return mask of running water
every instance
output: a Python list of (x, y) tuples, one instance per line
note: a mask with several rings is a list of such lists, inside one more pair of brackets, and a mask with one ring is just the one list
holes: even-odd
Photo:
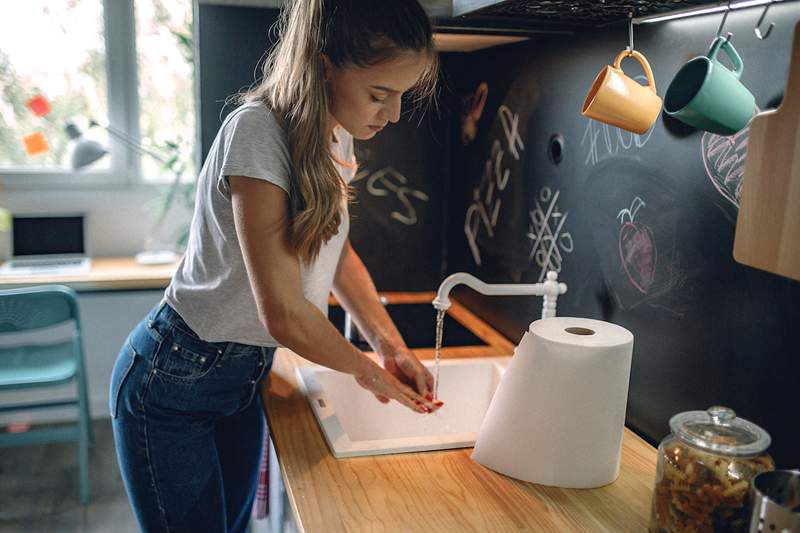
[(435, 402), (438, 398), (439, 372), (439, 365), (443, 331), (444, 316), (446, 312), (445, 310), (437, 310), (436, 323), (435, 350), (435, 367), (434, 390), (433, 398)]

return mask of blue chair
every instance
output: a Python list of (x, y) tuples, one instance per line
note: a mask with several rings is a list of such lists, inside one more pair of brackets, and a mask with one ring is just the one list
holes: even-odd
[(0, 447), (79, 440), (80, 486), (80, 502), (86, 504), (89, 499), (89, 477), (88, 473), (89, 447), (93, 445), (94, 439), (89, 407), (77, 296), (74, 290), (62, 285), (44, 285), (0, 291), (0, 339), (16, 335), (73, 321), (73, 334), (71, 339), (46, 343), (34, 343), (30, 341), (20, 344), (13, 340), (0, 345), (0, 392), (61, 385), (77, 379), (77, 397), (65, 400), (22, 403), (11, 405), (0, 405), (0, 413), (25, 410), (77, 406), (79, 411), (79, 420), (77, 424), (47, 428), (35, 429), (18, 433), (0, 433)]

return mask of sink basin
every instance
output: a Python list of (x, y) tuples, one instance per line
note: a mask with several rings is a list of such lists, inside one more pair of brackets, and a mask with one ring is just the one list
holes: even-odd
[[(298, 379), (332, 453), (336, 458), (469, 447), (474, 446), (480, 426), (502, 374), (512, 357), (497, 357), (446, 359), (440, 361), (439, 398), (446, 404), (434, 414), (416, 413), (394, 401), (384, 405), (377, 401), (373, 394), (359, 386), (352, 376), (318, 365), (303, 366), (296, 370)], [(423, 361), (433, 374), (435, 364), (432, 360)]]
[[(429, 303), (396, 303), (386, 305), (386, 309), (409, 348), (425, 348), (435, 346), (435, 327), (436, 309)], [(442, 347), (461, 346), (487, 346), (488, 344), (455, 319), (449, 313), (445, 315), (442, 343)], [(344, 333), (344, 310), (339, 305), (332, 305), (329, 309), (329, 319), (340, 332)], [(359, 336), (351, 342), (363, 350), (370, 350), (368, 344)]]

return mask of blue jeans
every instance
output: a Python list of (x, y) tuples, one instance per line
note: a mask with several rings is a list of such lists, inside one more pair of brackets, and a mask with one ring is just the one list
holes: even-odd
[(162, 301), (137, 325), (126, 340), (117, 358), (112, 374), (109, 403), (118, 460), (125, 487), (141, 529), (147, 532), (246, 532), (255, 495), (265, 422), (258, 388), (260, 380), (267, 375), (271, 367), (275, 349), (230, 342), (208, 342), (201, 340), (166, 302)]

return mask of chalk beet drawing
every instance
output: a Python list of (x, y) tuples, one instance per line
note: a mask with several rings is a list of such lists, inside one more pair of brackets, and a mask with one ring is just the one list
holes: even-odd
[[(749, 139), (750, 125), (731, 136), (723, 136), (707, 132), (704, 133), (701, 139), (701, 154), (707, 175), (716, 189), (721, 195), (738, 209), (740, 205), (741, 192), (743, 184), (747, 147)], [(759, 112), (758, 107), (755, 112)]]
[(650, 227), (634, 220), (638, 210), (647, 204), (638, 196), (633, 199), (630, 207), (620, 210), (617, 217), (622, 225), (619, 232), (619, 254), (624, 269), (631, 283), (641, 292), (646, 294), (655, 280), (657, 256), (657, 251), (653, 233)]
[(473, 201), (466, 211), (464, 225), (464, 231), (476, 265), (481, 266), (481, 257), (477, 239), (482, 228), (489, 238), (494, 238), (494, 229), (498, 222), (502, 201), (502, 193), (507, 186), (510, 178), (510, 169), (503, 167), (503, 158), (507, 149), (515, 160), (520, 160), (520, 152), (525, 150), (524, 144), (518, 130), (519, 122), (519, 115), (513, 112), (506, 105), (501, 105), (498, 110), (498, 118), (501, 124), (506, 143), (504, 149), (500, 139), (496, 139), (492, 142), (490, 156), (485, 162), (480, 182), (472, 191)]
[(533, 210), (529, 212), (530, 220), (528, 237), (532, 240), (531, 245), (530, 259), (533, 259), (540, 268), (539, 282), (543, 281), (547, 271), (552, 270), (560, 273), (563, 263), (562, 251), (570, 254), (574, 248), (574, 243), (570, 233), (562, 231), (568, 216), (568, 212), (560, 213), (557, 203), (561, 191), (553, 191), (545, 185), (540, 191)]

